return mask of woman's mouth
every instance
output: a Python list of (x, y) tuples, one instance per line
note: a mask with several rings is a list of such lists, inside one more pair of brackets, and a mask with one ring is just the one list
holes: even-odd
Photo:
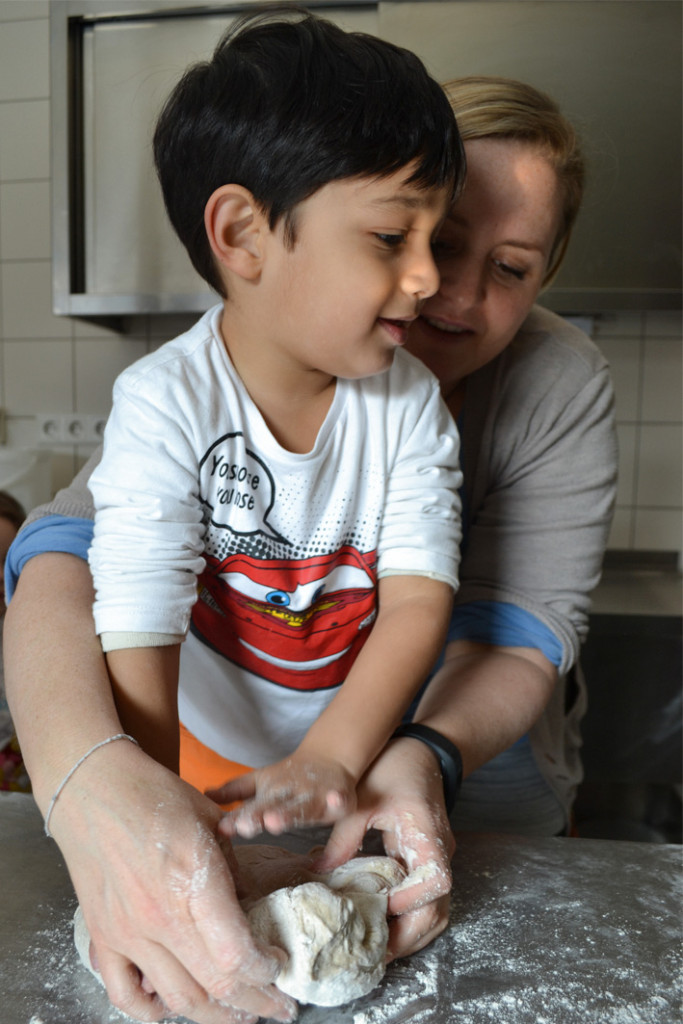
[(472, 333), (472, 329), (466, 325), (461, 323), (450, 322), (434, 317), (427, 316), (423, 314), (419, 319), (429, 326), (439, 331), (450, 334), (459, 335)]

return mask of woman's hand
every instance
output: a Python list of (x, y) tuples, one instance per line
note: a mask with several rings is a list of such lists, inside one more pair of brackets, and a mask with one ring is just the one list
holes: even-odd
[(129, 743), (111, 744), (85, 761), (62, 792), (51, 816), (51, 831), (64, 854), (91, 937), (91, 959), (102, 976), (113, 1005), (141, 1021), (154, 1021), (170, 1015), (181, 1015), (201, 1024), (250, 1024), (265, 1016), (282, 1022), (296, 1019), (296, 1003), (273, 986), (285, 954), (272, 948), (261, 948), (255, 943), (236, 896), (233, 874), (216, 838), (221, 809)]
[(284, 760), (242, 776), (217, 789), (207, 791), (207, 795), (221, 805), (239, 800), (245, 801), (241, 807), (228, 813), (221, 822), (220, 831), (223, 835), (250, 838), (264, 831), (277, 835), (291, 828), (331, 824), (355, 809), (356, 800), (354, 780), (348, 771), (336, 761), (301, 754), (297, 751)]
[(336, 824), (323, 854), (314, 867), (315, 871), (326, 872), (353, 857), (361, 846), (366, 832), (373, 828), (381, 831), (386, 854), (395, 857), (410, 872), (404, 882), (389, 894), (390, 933), (389, 953), (392, 958), (406, 956), (422, 948), (446, 928), (452, 882), (450, 861), (456, 847), (444, 805), (442, 777), (434, 754), (419, 740), (405, 736), (390, 742), (358, 784), (358, 809)]

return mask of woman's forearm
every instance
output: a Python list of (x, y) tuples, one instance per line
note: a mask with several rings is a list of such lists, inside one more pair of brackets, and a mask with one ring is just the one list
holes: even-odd
[(540, 651), (532, 648), (495, 647), (462, 640), (448, 645), (443, 666), (431, 681), (418, 707), (414, 720), (438, 730), (454, 742), (461, 752), (465, 776), (510, 746), (528, 731), (542, 713), (557, 681), (556, 670)]
[(5, 617), (3, 646), (7, 695), (25, 763), (31, 779), (35, 798), (44, 813), (58, 784), (86, 750), (99, 741), (122, 730), (100, 644), (94, 630), (92, 614), (93, 589), (88, 564), (75, 556), (59, 553), (37, 555), (25, 565)]

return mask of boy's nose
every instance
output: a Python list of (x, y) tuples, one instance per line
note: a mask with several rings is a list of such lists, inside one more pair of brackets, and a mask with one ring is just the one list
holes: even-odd
[(430, 246), (424, 251), (415, 254), (404, 276), (403, 287), (405, 292), (421, 301), (433, 295), (438, 291), (440, 280), (439, 272), (433, 257)]

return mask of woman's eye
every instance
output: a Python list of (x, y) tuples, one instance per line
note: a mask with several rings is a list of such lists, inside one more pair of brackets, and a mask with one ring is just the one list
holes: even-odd
[(404, 242), (405, 238), (403, 234), (385, 233), (375, 233), (375, 237), (384, 245), (389, 248), (395, 248), (400, 246)]
[(500, 260), (494, 260), (494, 264), (498, 270), (502, 272), (504, 275), (513, 277), (518, 280), (523, 280), (526, 276), (526, 271), (512, 266)]
[(431, 248), (433, 256), (436, 261), (447, 259), (454, 253), (454, 247), (447, 242), (440, 239), (435, 239), (431, 244)]

